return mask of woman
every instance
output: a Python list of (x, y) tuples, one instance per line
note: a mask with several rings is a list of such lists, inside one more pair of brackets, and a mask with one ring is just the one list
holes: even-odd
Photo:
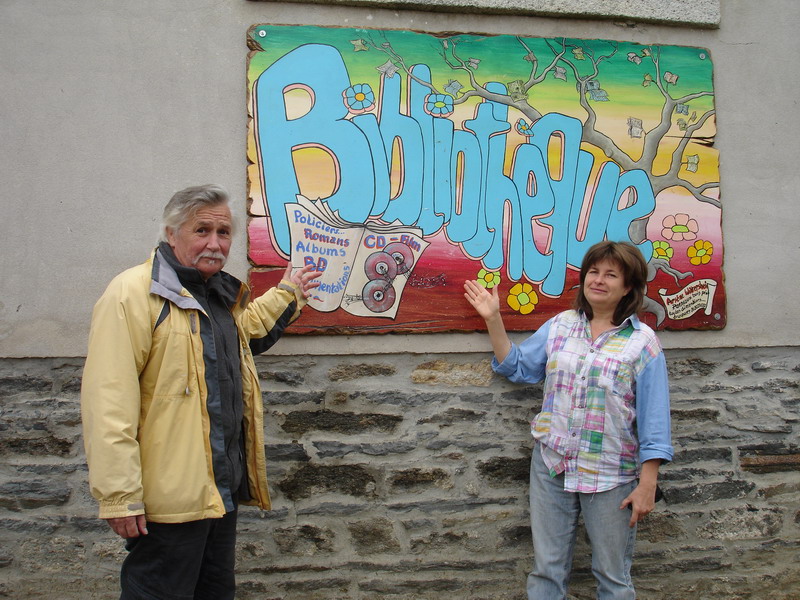
[(514, 382), (534, 383), (545, 379), (543, 408), (531, 425), (535, 444), (532, 457), (530, 493), (531, 521), (534, 551), (534, 568), (527, 579), (529, 600), (553, 600), (566, 598), (578, 517), (582, 513), (592, 549), (592, 570), (598, 584), (597, 597), (602, 600), (635, 599), (630, 570), (637, 522), (654, 509), (659, 465), (672, 459), (667, 371), (662, 349), (653, 331), (637, 319), (644, 298), (647, 268), (639, 249), (628, 243), (602, 242), (591, 247), (584, 258), (575, 308), (556, 315), (519, 346), (510, 341), (501, 319), (497, 287), (490, 292), (473, 281), (465, 281), (465, 297), (486, 322), (494, 352), (493, 369)]

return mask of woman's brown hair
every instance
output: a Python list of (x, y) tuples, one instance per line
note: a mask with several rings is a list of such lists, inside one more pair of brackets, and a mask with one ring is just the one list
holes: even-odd
[(583, 311), (590, 321), (593, 317), (593, 311), (583, 292), (585, 277), (590, 268), (601, 262), (606, 261), (616, 264), (622, 273), (625, 287), (630, 287), (630, 291), (620, 300), (615, 310), (612, 323), (619, 326), (628, 316), (639, 313), (643, 306), (647, 276), (647, 265), (641, 253), (632, 243), (604, 241), (594, 245), (588, 250), (583, 259), (580, 272), (580, 283), (574, 305), (575, 309)]

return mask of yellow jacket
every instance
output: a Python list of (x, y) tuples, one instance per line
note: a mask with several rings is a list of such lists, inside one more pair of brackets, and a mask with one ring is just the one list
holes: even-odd
[[(202, 343), (199, 330), (201, 305), (179, 283), (175, 272), (157, 251), (148, 261), (115, 277), (94, 307), (81, 393), (81, 406), (91, 494), (100, 502), (99, 517), (105, 519), (145, 514), (149, 521), (176, 523), (224, 516), (225, 508), (214, 478)], [(267, 510), (271, 506), (267, 482), (263, 432), (263, 404), (257, 374), (249, 341), (259, 337), (275, 342), (289, 322), (298, 316), (303, 300), (298, 301), (293, 283), (285, 281), (250, 303), (248, 287), (226, 273), (221, 274), (239, 286), (239, 297), (232, 311), (239, 333), (244, 415), (243, 419), (246, 475), (252, 500), (245, 503)]]

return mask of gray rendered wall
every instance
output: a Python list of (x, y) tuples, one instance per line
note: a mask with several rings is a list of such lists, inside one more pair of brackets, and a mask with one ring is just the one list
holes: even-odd
[[(708, 47), (714, 61), (725, 244), (725, 266), (728, 295), (728, 326), (721, 332), (664, 333), (661, 340), (669, 347), (698, 347), (795, 345), (800, 322), (791, 290), (798, 273), (797, 214), (792, 193), (800, 187), (800, 171), (793, 163), (800, 147), (794, 76), (800, 43), (795, 31), (800, 5), (792, 0), (727, 0), (721, 4), (720, 29), (638, 24), (626, 21), (424, 12), (236, 0), (190, 0), (99, 3), (92, 1), (6, 0), (0, 4), (0, 112), (3, 116), (0, 155), (4, 219), (0, 250), (3, 279), (0, 301), (0, 356), (83, 356), (91, 307), (113, 274), (144, 259), (155, 240), (161, 207), (175, 190), (198, 182), (215, 181), (231, 190), (242, 217), (245, 213), (245, 33), (249, 25), (260, 22), (356, 26), (613, 39)], [(486, 351), (490, 348), (483, 334), (419, 336), (360, 336), (331, 344), (305, 339), (289, 339), (275, 350), (286, 353), (353, 352)], [(244, 236), (238, 237), (230, 270), (243, 277), (247, 267)], [(675, 4), (612, 2), (613, 7)]]
[[(614, 18), (560, 18), (224, 0), (188, 0), (123, 2), (8, 0), (0, 2), (0, 174), (4, 215), (0, 246), (0, 596), (16, 598), (113, 598), (123, 546), (99, 520), (88, 492), (79, 421), (78, 392), (91, 306), (113, 274), (142, 260), (156, 239), (160, 209), (176, 188), (212, 180), (232, 190), (241, 218), (245, 209), (245, 32), (252, 23), (315, 24), (613, 39), (708, 47), (715, 63), (729, 326), (721, 332), (663, 333), (671, 375), (676, 462), (664, 469), (665, 501), (640, 530), (634, 573), (641, 598), (797, 598), (800, 594), (800, 440), (800, 350), (794, 297), (800, 254), (794, 198), (800, 172), (791, 162), (799, 153), (795, 81), (800, 5), (792, 0), (701, 2), (609, 2)], [(531, 447), (527, 422), (539, 404), (537, 389), (509, 384), (489, 373), (486, 335), (288, 337), (259, 361), (267, 416), (267, 439), (274, 512), (242, 511), (238, 561), (240, 597), (269, 600), (478, 598), (490, 600), (521, 599), (531, 553), (527, 524), (527, 460)], [(629, 10), (651, 6), (712, 9), (665, 25), (645, 23)], [(573, 592), (577, 598), (593, 598), (585, 543), (580, 541)], [(244, 236), (233, 247), (232, 273), (247, 274)], [(552, 2), (564, 17), (575, 16), (577, 2)]]

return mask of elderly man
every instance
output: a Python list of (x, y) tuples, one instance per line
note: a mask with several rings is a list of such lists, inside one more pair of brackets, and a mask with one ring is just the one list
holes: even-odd
[(178, 191), (165, 207), (161, 241), (149, 260), (115, 277), (94, 308), (81, 397), (85, 441), (91, 491), (100, 504), (99, 515), (125, 540), (128, 553), (121, 570), (122, 599), (223, 599), (235, 597), (234, 554), (238, 503), (270, 508), (264, 453), (262, 401), (253, 356), (274, 344), (304, 304), (318, 274), (307, 267), (294, 273), (289, 267), (279, 285), (253, 300), (246, 285), (222, 270), (230, 250), (233, 224), (226, 191), (216, 185), (205, 185)]

